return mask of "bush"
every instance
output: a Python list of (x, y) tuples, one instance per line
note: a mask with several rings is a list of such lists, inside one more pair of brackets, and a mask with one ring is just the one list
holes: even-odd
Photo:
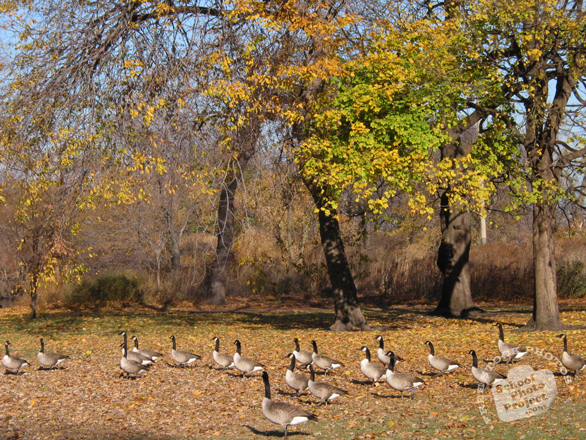
[(562, 297), (570, 297), (581, 298), (586, 295), (586, 276), (584, 273), (584, 263), (580, 261), (574, 261), (574, 262), (562, 264), (558, 266), (557, 273), (558, 295)]
[(65, 298), (65, 305), (69, 307), (82, 305), (91, 306), (99, 305), (111, 301), (118, 302), (143, 303), (144, 293), (139, 280), (136, 276), (131, 276), (124, 274), (109, 274), (90, 280), (84, 280), (71, 291)]

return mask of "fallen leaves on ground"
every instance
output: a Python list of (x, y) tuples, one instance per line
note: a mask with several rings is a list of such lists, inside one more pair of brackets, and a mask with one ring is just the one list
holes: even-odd
[[(335, 333), (325, 330), (332, 317), (330, 310), (304, 310), (272, 312), (249, 309), (246, 313), (216, 313), (187, 310), (96, 313), (85, 316), (60, 310), (49, 311), (33, 322), (26, 320), (24, 308), (0, 310), (0, 328), (3, 340), (10, 339), (12, 353), (32, 361), (32, 366), (20, 375), (5, 374), (0, 377), (0, 438), (126, 439), (247, 438), (282, 437), (282, 429), (262, 417), (263, 384), (259, 374), (244, 379), (234, 370), (220, 371), (212, 360), (213, 336), (221, 338), (221, 351), (233, 354), (235, 338), (242, 340), (242, 354), (264, 363), (269, 370), (274, 400), (286, 401), (315, 412), (320, 421), (289, 428), (291, 437), (326, 439), (431, 438), (584, 438), (586, 422), (586, 385), (582, 377), (566, 383), (547, 356), (530, 355), (520, 363), (539, 369), (546, 368), (557, 374), (558, 397), (552, 409), (544, 414), (508, 423), (499, 421), (490, 390), (480, 394), (470, 372), (471, 358), (466, 352), (475, 348), (482, 365), (498, 356), (496, 320), (504, 324), (506, 341), (539, 348), (553, 356), (561, 356), (562, 343), (555, 332), (525, 333), (512, 331), (527, 321), (527, 314), (495, 309), (480, 320), (449, 320), (428, 316), (424, 307), (394, 307), (388, 310), (366, 309), (365, 313), (374, 331)], [(284, 376), (290, 359), (283, 357), (293, 350), (295, 337), (299, 338), (303, 350), (311, 350), (311, 340), (315, 338), (321, 353), (346, 363), (343, 370), (317, 378), (348, 390), (350, 394), (339, 398), (327, 406), (316, 406), (317, 399), (309, 394), (296, 398), (285, 383)], [(359, 363), (365, 354), (358, 349), (363, 345), (369, 346), (375, 359), (378, 333), (383, 335), (386, 347), (405, 359), (396, 369), (424, 378), (426, 385), (416, 391), (414, 400), (400, 398), (400, 394), (383, 382), (373, 388), (359, 370)], [(140, 346), (167, 353), (151, 370), (136, 380), (119, 378), (121, 330), (139, 337)], [(65, 362), (65, 369), (39, 371), (36, 359), (40, 337), (44, 337), (47, 350), (68, 354), (73, 358)], [(428, 349), (423, 343), (427, 340), (434, 342), (436, 353), (458, 361), (464, 367), (446, 375), (438, 377), (427, 362)], [(204, 358), (192, 367), (174, 368), (170, 354), (170, 334), (176, 335), (178, 348), (200, 354)], [(567, 330), (569, 351), (584, 356), (586, 352), (585, 329)], [(562, 313), (563, 322), (574, 326), (586, 323), (585, 307), (575, 307), (573, 311)], [(505, 372), (512, 367), (499, 364), (495, 370)], [(487, 409), (486, 422), (479, 409), (482, 405)]]

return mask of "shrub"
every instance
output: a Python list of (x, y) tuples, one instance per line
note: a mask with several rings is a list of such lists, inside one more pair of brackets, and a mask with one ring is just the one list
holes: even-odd
[(109, 301), (120, 302), (142, 303), (144, 294), (139, 279), (135, 276), (131, 276), (124, 274), (109, 274), (90, 280), (84, 280), (71, 291), (65, 298), (65, 305), (69, 307), (82, 305), (91, 306), (99, 305)]
[(572, 297), (581, 298), (586, 295), (586, 276), (584, 273), (584, 263), (580, 261), (575, 261), (573, 262), (565, 263), (558, 266), (557, 271), (557, 281), (558, 295), (564, 297)]

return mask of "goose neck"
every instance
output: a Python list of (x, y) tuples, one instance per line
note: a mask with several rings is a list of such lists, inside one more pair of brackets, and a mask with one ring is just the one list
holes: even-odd
[(271, 396), (270, 385), (268, 377), (268, 375), (263, 375), (263, 379), (265, 390), (265, 398), (271, 400)]
[(432, 343), (430, 341), (428, 344), (430, 351), (430, 353), (433, 357), (435, 353), (434, 352), (434, 347)]
[(318, 350), (317, 345), (315, 341), (312, 341), (313, 352), (317, 355), (318, 354)]
[(287, 368), (292, 372), (294, 372), (296, 359), (294, 355), (292, 356), (291, 357), (291, 362), (289, 367)]
[(394, 373), (395, 363), (395, 358), (394, 353), (388, 351), (387, 356), (389, 356), (389, 363), (387, 367), (387, 370), (391, 371), (391, 373)]
[(215, 341), (215, 351), (219, 352), (220, 348), (220, 342), (219, 338), (216, 338)]
[(473, 367), (478, 368), (478, 361), (477, 356), (475, 352), (472, 352), (472, 359)]

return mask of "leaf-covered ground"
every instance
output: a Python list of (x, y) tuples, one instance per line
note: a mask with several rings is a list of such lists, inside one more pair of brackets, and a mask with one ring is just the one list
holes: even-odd
[[(469, 438), (586, 439), (586, 376), (566, 383), (549, 357), (561, 356), (562, 342), (554, 332), (526, 333), (512, 331), (528, 320), (527, 309), (518, 307), (486, 308), (489, 312), (480, 320), (447, 320), (426, 315), (428, 308), (415, 306), (364, 310), (374, 330), (369, 332), (334, 333), (324, 330), (333, 318), (330, 309), (284, 310), (274, 312), (246, 309), (236, 312), (214, 313), (210, 311), (179, 309), (162, 312), (148, 309), (90, 312), (83, 315), (59, 310), (44, 311), (38, 320), (30, 322), (25, 307), (0, 310), (0, 338), (12, 341), (12, 353), (31, 361), (33, 366), (20, 375), (0, 374), (0, 438), (143, 439), (216, 438), (220, 439), (282, 437), (282, 430), (261, 416), (263, 385), (260, 376), (242, 379), (232, 371), (221, 372), (212, 367), (213, 336), (221, 337), (222, 351), (233, 353), (235, 339), (241, 339), (243, 355), (255, 358), (268, 366), (274, 399), (293, 403), (316, 413), (320, 421), (290, 428), (290, 438), (338, 439), (419, 438)], [(551, 410), (543, 414), (506, 423), (499, 420), (490, 391), (480, 394), (470, 372), (471, 358), (467, 353), (474, 348), (482, 361), (498, 356), (496, 320), (504, 323), (506, 340), (543, 350), (543, 355), (530, 354), (520, 363), (551, 370), (556, 374), (558, 396)], [(322, 353), (342, 361), (347, 366), (334, 374), (318, 378), (346, 389), (350, 392), (326, 407), (317, 407), (314, 396), (293, 397), (283, 377), (289, 361), (282, 357), (294, 349), (294, 337), (299, 338), (303, 349), (310, 350), (310, 341), (315, 338)], [(358, 368), (364, 355), (358, 348), (366, 344), (375, 352), (377, 334), (383, 334), (385, 345), (406, 359), (397, 369), (422, 377), (427, 384), (416, 392), (415, 400), (402, 399), (385, 382), (371, 388)], [(137, 335), (142, 346), (166, 353), (166, 358), (137, 380), (119, 379), (120, 330)], [(570, 352), (586, 356), (586, 310), (582, 302), (564, 305), (562, 316), (566, 325)], [(443, 377), (435, 376), (427, 361), (428, 348), (422, 343), (429, 339), (435, 344), (436, 352), (460, 362), (465, 368)], [(44, 337), (47, 350), (65, 353), (72, 357), (61, 370), (39, 371), (36, 359), (40, 337)], [(198, 353), (204, 358), (192, 368), (175, 368), (170, 365), (171, 334), (176, 335), (178, 347)], [(496, 370), (506, 372), (511, 366), (498, 365)], [(486, 422), (479, 410), (483, 406), (487, 409)]]

